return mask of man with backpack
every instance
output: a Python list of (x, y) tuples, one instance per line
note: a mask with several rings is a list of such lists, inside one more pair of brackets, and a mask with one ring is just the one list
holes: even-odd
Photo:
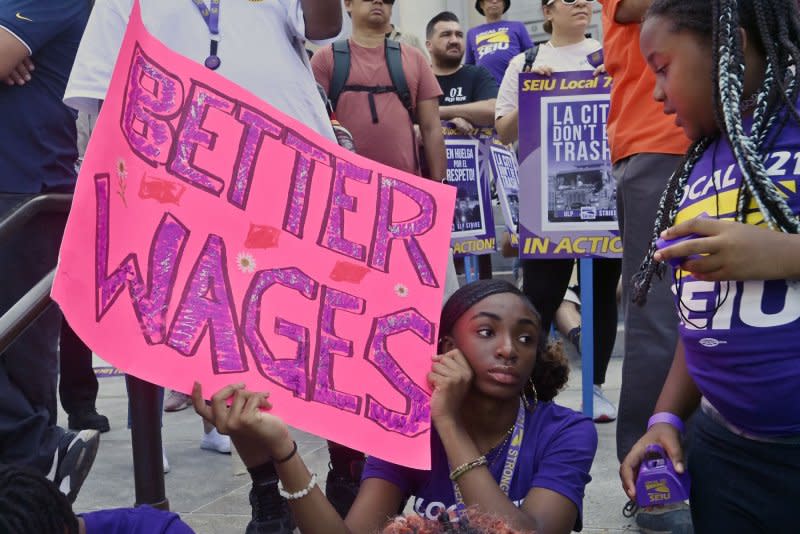
[(442, 94), (433, 72), (420, 51), (386, 39), (385, 30), (391, 17), (393, 3), (388, 0), (345, 0), (345, 6), (352, 20), (352, 38), (319, 50), (311, 60), (315, 77), (329, 95), (338, 120), (352, 133), (358, 153), (370, 159), (413, 174), (421, 174), (421, 160), (413, 124), (418, 124), (428, 170), (427, 177), (441, 182), (446, 175), (446, 160), (439, 116), (438, 97)]
[[(431, 57), (432, 67), (443, 93), (439, 100), (440, 118), (453, 124), (461, 134), (470, 135), (480, 127), (493, 127), (495, 105), (498, 89), (498, 85), (490, 72), (484, 67), (473, 65), (461, 65), (465, 52), (465, 34), (457, 16), (451, 12), (445, 11), (433, 17), (426, 26), (426, 46)], [(478, 270), (480, 279), (492, 278), (491, 254), (478, 255)], [(464, 259), (456, 258), (462, 263)]]

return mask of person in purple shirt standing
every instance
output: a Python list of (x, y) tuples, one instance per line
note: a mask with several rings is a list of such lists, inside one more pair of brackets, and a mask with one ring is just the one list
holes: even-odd
[(532, 42), (526, 28), (520, 21), (502, 21), (502, 16), (510, 8), (511, 0), (476, 0), (475, 7), (478, 12), (486, 18), (486, 23), (468, 30), (466, 40), (467, 45), (464, 63), (474, 65), (483, 66), (490, 71), (499, 85), (502, 81), (506, 69), (512, 58), (533, 46)]
[[(800, 498), (800, 224), (800, 195), (798, 191), (800, 147), (800, 16), (797, 3), (778, 0), (654, 0), (641, 29), (640, 48), (656, 78), (654, 96), (694, 143), (681, 166), (672, 177), (659, 207), (652, 247), (634, 283), (634, 298), (642, 303), (661, 261), (671, 261), (680, 337), (675, 357), (644, 436), (633, 447), (619, 469), (624, 488), (630, 499), (636, 498), (635, 475), (649, 445), (657, 442), (665, 449), (678, 473), (688, 468), (691, 479), (691, 510), (695, 533), (797, 532), (796, 504)], [(699, 407), (686, 456), (680, 440), (683, 420)]]
[(247, 391), (242, 384), (224, 388), (213, 396), (210, 407), (204, 402), (199, 384), (194, 384), (193, 401), (196, 412), (230, 435), (251, 473), (273, 460), (298, 527), (305, 533), (372, 533), (382, 528), (411, 494), (414, 511), (426, 517), (438, 517), (443, 510), (455, 518), (469, 507), (498, 516), (518, 530), (565, 534), (582, 527), (582, 499), (597, 446), (597, 434), (591, 419), (551, 402), (567, 381), (569, 366), (559, 345), (548, 345), (538, 312), (514, 285), (502, 280), (481, 280), (458, 289), (446, 303), (441, 315), (439, 352), (427, 377), (433, 391), (430, 402), (432, 467), (430, 471), (412, 470), (370, 456), (364, 471), (359, 492), (346, 518), (342, 519), (324, 495), (298, 453), (286, 423), (270, 413), (266, 394)]

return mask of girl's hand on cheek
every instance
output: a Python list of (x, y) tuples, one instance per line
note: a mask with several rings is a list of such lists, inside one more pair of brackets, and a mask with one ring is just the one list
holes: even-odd
[(433, 357), (432, 369), (428, 376), (428, 380), (433, 390), (431, 401), (431, 417), (435, 426), (445, 422), (454, 422), (459, 419), (460, 411), (464, 399), (471, 386), (474, 374), (466, 359), (457, 348), (444, 354), (439, 354)]

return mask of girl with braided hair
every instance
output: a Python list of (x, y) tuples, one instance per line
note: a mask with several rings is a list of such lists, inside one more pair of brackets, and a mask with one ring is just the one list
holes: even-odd
[(428, 380), (433, 391), (430, 402), (432, 467), (430, 471), (415, 470), (386, 462), (374, 457), (368, 457), (357, 498), (343, 521), (320, 490), (297, 451), (286, 424), (267, 410), (271, 408), (265, 393), (248, 392), (242, 385), (228, 386), (213, 396), (210, 407), (205, 404), (199, 384), (192, 391), (195, 410), (231, 437), (251, 474), (273, 459), (297, 526), (305, 533), (369, 533), (380, 531), (411, 494), (413, 511), (426, 519), (437, 519), (442, 512), (454, 518), (473, 508), (480, 514), (492, 514), (518, 531), (565, 534), (581, 527), (582, 498), (597, 445), (597, 433), (590, 419), (551, 401), (566, 383), (569, 367), (560, 345), (548, 345), (538, 312), (514, 285), (501, 280), (480, 280), (457, 290), (444, 306), (440, 324), (439, 354), (434, 357)]
[[(634, 300), (643, 304), (651, 281), (667, 259), (677, 266), (672, 274), (682, 337), (647, 431), (624, 460), (620, 472), (626, 494), (635, 498), (635, 474), (650, 443), (661, 443), (679, 473), (685, 469), (680, 434), (683, 420), (700, 406), (688, 448), (693, 523), (697, 532), (788, 532), (797, 530), (793, 505), (800, 497), (800, 297), (800, 197), (797, 186), (800, 170), (800, 114), (797, 107), (800, 88), (800, 22), (797, 2), (784, 0), (654, 0), (643, 23), (640, 42), (642, 53), (656, 76), (655, 96), (694, 142), (685, 159), (670, 180), (659, 207), (653, 244), (634, 282)], [(668, 240), (689, 238), (658, 251), (655, 241), (659, 236)]]

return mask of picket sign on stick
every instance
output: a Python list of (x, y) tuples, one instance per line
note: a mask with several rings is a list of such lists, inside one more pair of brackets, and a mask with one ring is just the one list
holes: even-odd
[(459, 132), (452, 123), (442, 121), (447, 160), (447, 183), (456, 187), (456, 203), (451, 238), (451, 245), (456, 256), (467, 256), (490, 254), (496, 250), (495, 233), (491, 196), (491, 173), (489, 163), (489, 150), (495, 135), (491, 128), (482, 128), (472, 135), (466, 135)]
[(519, 226), (520, 257), (530, 259), (542, 258), (621, 257), (622, 247), (618, 228), (616, 208), (616, 184), (612, 175), (611, 155), (606, 130), (612, 79), (604, 74), (595, 77), (591, 71), (556, 72), (548, 78), (534, 73), (522, 73), (519, 79), (519, 159), (520, 195)]
[(157, 384), (186, 392), (199, 380), (207, 397), (228, 383), (244, 382), (250, 389), (270, 392), (274, 412), (295, 427), (400, 464), (418, 468), (430, 467), (430, 391), (425, 379), (435, 352), (455, 194), (454, 189), (395, 170), (348, 152), (229, 81), (170, 50), (145, 31), (136, 2), (106, 98), (79, 177), (52, 294), (76, 332), (90, 348), (121, 370)]

